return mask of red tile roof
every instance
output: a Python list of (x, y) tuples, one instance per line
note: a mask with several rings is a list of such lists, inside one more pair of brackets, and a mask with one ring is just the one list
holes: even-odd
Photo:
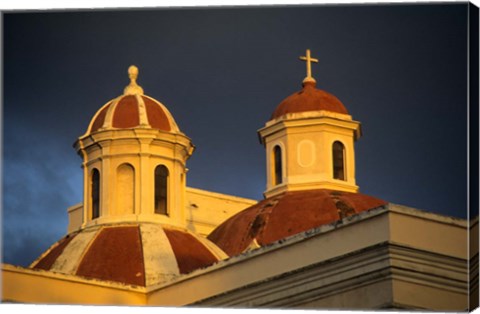
[(295, 113), (311, 111), (317, 111), (324, 110), (344, 114), (348, 114), (347, 110), (339, 99), (333, 95), (325, 91), (316, 88), (314, 82), (305, 82), (303, 85), (303, 89), (289, 96), (280, 103), (272, 114), (271, 119), (275, 119), (289, 113)]
[(284, 193), (264, 200), (246, 209), (230, 218), (216, 228), (207, 238), (213, 242), (230, 256), (237, 255), (245, 251), (255, 238), (259, 245), (266, 245), (298, 233), (327, 224), (357, 213), (385, 205), (385, 201), (363, 194), (337, 191), (322, 189), (316, 190), (294, 191)]
[(196, 239), (190, 234), (181, 231), (170, 229), (165, 229), (165, 232), (172, 246), (179, 267), (180, 273), (185, 274), (197, 269), (211, 265), (218, 261), (218, 260), (200, 241)]
[[(227, 256), (220, 256), (214, 252), (195, 236), (186, 230), (179, 229), (160, 225), (156, 230), (166, 234), (152, 233), (141, 234), (141, 224), (135, 224), (123, 225), (119, 224), (101, 227), (97, 230), (90, 230), (86, 232), (94, 232), (93, 238), (85, 237), (76, 243), (72, 243), (73, 238), (87, 229), (84, 229), (62, 239), (51, 247), (48, 252), (30, 267), (34, 269), (50, 270), (62, 273), (140, 286), (146, 286), (146, 276), (150, 275), (161, 280), (164, 274), (166, 279), (212, 265)], [(166, 267), (160, 267), (162, 273), (148, 274), (145, 265), (145, 256), (160, 256), (155, 252), (151, 252), (164, 245), (171, 246), (164, 249), (166, 253), (171, 252)], [(71, 269), (61, 263), (54, 267), (55, 262), (70, 244), (76, 251), (81, 250), (79, 261), (72, 264), (77, 265)], [(147, 247), (144, 243), (152, 243), (156, 241), (157, 245)], [(172, 268), (170, 262), (172, 259), (178, 264)], [(62, 256), (62, 260), (67, 259), (72, 256)], [(154, 263), (162, 263), (162, 260), (155, 260)], [(144, 239), (142, 235), (149, 235)], [(164, 244), (161, 239), (166, 239)]]
[(152, 128), (167, 131), (171, 131), (172, 127), (167, 116), (171, 113), (166, 113), (164, 109), (157, 101), (143, 95), (123, 95), (118, 101), (114, 100), (110, 101), (107, 105), (102, 108), (95, 117), (90, 130), (90, 133), (98, 131), (103, 125), (107, 116), (107, 112), (115, 105), (111, 123), (114, 128), (132, 128), (140, 126), (140, 114), (139, 103), (137, 97), (141, 97), (141, 99), (145, 105), (145, 109), (148, 122)]
[(170, 131), (171, 127), (166, 114), (162, 108), (154, 101), (147, 97), (143, 97), (143, 101), (144, 101), (149, 122), (152, 128), (154, 128), (166, 131)]
[(75, 236), (77, 234), (72, 234), (66, 236), (57, 242), (46, 255), (42, 257), (34, 264), (33, 268), (38, 269), (49, 270), (58, 257), (61, 255), (65, 248)]
[(111, 101), (105, 106), (104, 106), (98, 114), (93, 122), (91, 129), (91, 132), (95, 132), (96, 131), (102, 127), (104, 123), (106, 114), (109, 108), (113, 101)]
[(140, 235), (140, 229), (136, 226), (128, 227), (115, 227), (103, 228), (93, 241), (88, 249), (85, 253), (76, 271), (76, 275), (104, 280), (115, 281), (141, 286), (145, 286), (145, 278), (142, 245)]
[(139, 126), (140, 122), (139, 115), (138, 102), (136, 96), (130, 95), (122, 97), (122, 99), (118, 102), (113, 115), (112, 126), (116, 128), (131, 128)]

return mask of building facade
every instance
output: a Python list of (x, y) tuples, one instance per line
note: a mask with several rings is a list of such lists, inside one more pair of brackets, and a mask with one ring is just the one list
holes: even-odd
[(93, 117), (85, 134), (78, 138), (74, 146), (82, 159), (84, 202), (68, 208), (69, 222), (66, 235), (26, 268), (2, 264), (3, 301), (34, 303), (179, 306), (345, 309), (409, 309), (465, 311), (478, 305), (478, 243), (472, 241), (478, 233), (478, 219), (471, 222), (429, 213), (395, 204), (360, 193), (355, 177), (355, 141), (361, 137), (361, 124), (353, 119), (342, 102), (332, 94), (317, 88), (310, 66), (317, 61), (308, 51), (300, 59), (306, 62), (307, 72), (301, 90), (289, 96), (275, 108), (270, 119), (258, 132), (261, 144), (265, 147), (266, 187), (263, 200), (258, 201), (186, 187), (187, 163), (195, 148), (189, 137), (182, 132), (165, 105), (146, 95), (137, 83), (138, 69), (132, 65), (128, 71), (130, 82), (121, 95), (107, 102)]

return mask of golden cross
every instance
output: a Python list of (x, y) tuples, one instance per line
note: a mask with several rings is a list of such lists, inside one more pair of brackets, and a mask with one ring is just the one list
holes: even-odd
[(311, 49), (307, 49), (306, 52), (306, 56), (299, 56), (300, 60), (306, 61), (307, 67), (307, 75), (306, 79), (313, 79), (311, 73), (311, 62), (318, 63), (318, 59), (312, 58), (311, 59), (310, 50)]

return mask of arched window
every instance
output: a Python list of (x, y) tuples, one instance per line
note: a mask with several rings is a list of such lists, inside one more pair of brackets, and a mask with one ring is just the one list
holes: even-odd
[(134, 213), (135, 195), (135, 171), (133, 167), (129, 164), (123, 164), (118, 167), (117, 172), (117, 195), (116, 199), (118, 204), (112, 210), (112, 214), (117, 214), (121, 215)]
[(98, 170), (97, 169), (93, 169), (91, 176), (91, 205), (92, 205), (91, 209), (92, 219), (95, 219), (99, 217), (100, 211), (100, 174)]
[(336, 179), (341, 180), (345, 180), (345, 149), (344, 145), (340, 142), (336, 140), (333, 144), (332, 150), (333, 154), (333, 178)]
[(154, 203), (155, 213), (158, 214), (168, 215), (167, 205), (168, 185), (168, 175), (169, 177), (168, 169), (162, 165), (158, 165), (155, 170), (155, 191), (154, 198), (155, 196)]
[(282, 175), (283, 177), (282, 170), (282, 154), (280, 146), (276, 145), (274, 148), (273, 153), (273, 161), (274, 165), (273, 166), (274, 174), (273, 179), (274, 185), (277, 185), (282, 183)]

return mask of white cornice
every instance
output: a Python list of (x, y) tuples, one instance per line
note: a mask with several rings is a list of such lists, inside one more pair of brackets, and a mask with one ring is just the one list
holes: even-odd
[(319, 115), (293, 117), (289, 119), (282, 119), (272, 120), (266, 123), (265, 127), (257, 130), (261, 143), (265, 144), (265, 138), (273, 134), (284, 131), (286, 129), (292, 130), (300, 128), (311, 127), (325, 126), (353, 131), (355, 139), (358, 139), (361, 135), (361, 126), (360, 122), (349, 119), (343, 119), (328, 115), (323, 115), (319, 114)]

